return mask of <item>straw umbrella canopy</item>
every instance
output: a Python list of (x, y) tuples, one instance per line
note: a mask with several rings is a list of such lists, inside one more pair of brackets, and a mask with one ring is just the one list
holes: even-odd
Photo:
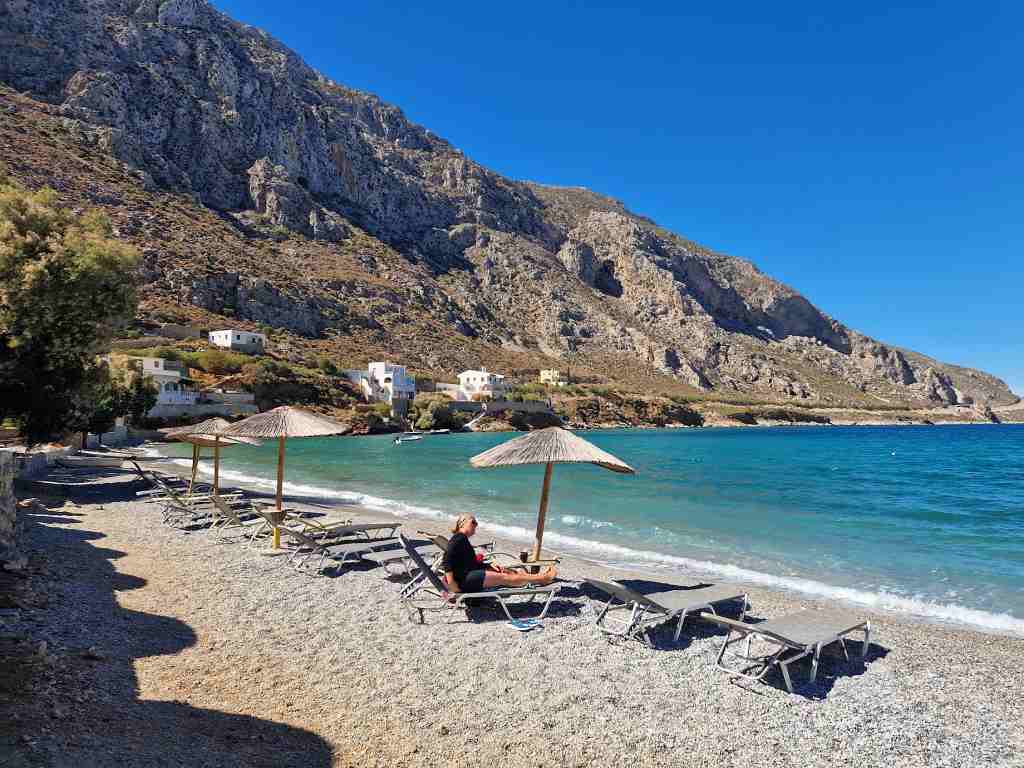
[(471, 458), (469, 463), (476, 468), (485, 468), (529, 464), (546, 464), (539, 509), (535, 542), (532, 558), (537, 561), (540, 557), (553, 465), (557, 463), (590, 463), (618, 473), (635, 474), (634, 470), (626, 463), (561, 427), (552, 427), (532, 432), (494, 447)]
[[(285, 454), (285, 442), (289, 438), (313, 437), (334, 435), (346, 432), (349, 426), (311, 412), (291, 406), (282, 406), (251, 416), (220, 431), (220, 436), (235, 438), (242, 437), (271, 439), (278, 438), (278, 455), (276, 501), (276, 509), (280, 516), (282, 509), (283, 485)], [(274, 547), (278, 549), (280, 542), (280, 533), (276, 527), (274, 533)]]
[(240, 444), (259, 445), (259, 441), (248, 438), (223, 438), (217, 433), (231, 425), (226, 419), (214, 417), (194, 425), (160, 430), (167, 436), (180, 441), (191, 443), (193, 447), (192, 470), (189, 491), (190, 496), (195, 479), (200, 456), (198, 451), (202, 447), (212, 447), (214, 451), (214, 494), (219, 494), (219, 456), (221, 447)]

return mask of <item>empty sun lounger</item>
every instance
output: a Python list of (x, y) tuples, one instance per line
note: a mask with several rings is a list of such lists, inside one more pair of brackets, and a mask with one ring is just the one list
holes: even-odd
[[(728, 632), (718, 655), (716, 666), (729, 674), (759, 681), (776, 665), (780, 668), (788, 691), (792, 694), (793, 688), (788, 666), (809, 655), (813, 655), (810, 682), (815, 682), (822, 648), (839, 641), (847, 660), (849, 656), (844, 637), (854, 632), (863, 632), (862, 657), (866, 654), (870, 639), (870, 622), (853, 613), (833, 610), (804, 610), (757, 624), (749, 624), (710, 614), (702, 614), (703, 618), (727, 628)], [(751, 642), (753, 638), (766, 643), (770, 650), (759, 656), (751, 656)], [(727, 653), (749, 664), (736, 670), (728, 667), (722, 662)], [(746, 639), (746, 647), (742, 653), (729, 651), (730, 646)]]
[[(369, 552), (362, 555), (363, 559), (381, 566), (388, 575), (404, 575), (412, 579), (418, 572), (418, 568), (407, 551), (403, 548)], [(434, 543), (425, 542), (412, 542), (416, 550), (425, 561), (435, 559), (442, 553)]]
[[(659, 584), (659, 590), (646, 594), (618, 583), (585, 578), (584, 582), (610, 596), (596, 617), (596, 626), (607, 635), (636, 639), (644, 637), (649, 641), (648, 631), (658, 625), (677, 619), (674, 640), (678, 640), (687, 617), (706, 610), (716, 614), (716, 606), (733, 602), (741, 602), (741, 619), (748, 605), (746, 590), (737, 586), (725, 584), (699, 584), (693, 585)], [(629, 616), (620, 622), (615, 619), (614, 614), (619, 611), (629, 611)]]
[(398, 539), (390, 538), (365, 539), (356, 541), (330, 542), (323, 543), (311, 537), (306, 533), (293, 528), (281, 527), (281, 531), (295, 542), (296, 546), (288, 561), (298, 570), (302, 570), (312, 557), (319, 556), (316, 572), (322, 572), (325, 561), (329, 560), (334, 561), (337, 570), (347, 564), (356, 562), (376, 550), (392, 547), (398, 543)]
[[(313, 523), (313, 530), (318, 527), (329, 534), (329, 538), (359, 537), (371, 541), (377, 539), (393, 539), (395, 534), (401, 526), (401, 522), (389, 523), (360, 523), (347, 522), (334, 524), (321, 524)], [(383, 531), (387, 531), (386, 535)]]
[(399, 533), (399, 540), (418, 570), (424, 586), (412, 591), (403, 590), (400, 599), (406, 604), (418, 612), (422, 624), (425, 610), (452, 610), (449, 621), (454, 617), (454, 611), (459, 609), (468, 611), (467, 600), (480, 599), (493, 599), (498, 601), (509, 620), (513, 620), (506, 599), (513, 597), (528, 597), (530, 603), (543, 594), (547, 596), (538, 619), (543, 619), (546, 615), (553, 597), (560, 589), (560, 585), (532, 586), (509, 588), (495, 588), (473, 593), (450, 593), (441, 578), (424, 559), (408, 539)]
[(215, 533), (218, 539), (222, 539), (225, 532), (230, 529), (237, 529), (250, 538), (250, 545), (257, 529), (266, 525), (265, 519), (258, 514), (251, 503), (246, 506), (238, 506), (221, 497), (214, 497), (212, 501), (214, 509), (210, 530)]

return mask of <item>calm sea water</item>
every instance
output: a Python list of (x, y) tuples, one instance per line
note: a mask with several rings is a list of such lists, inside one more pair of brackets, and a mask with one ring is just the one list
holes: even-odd
[[(746, 581), (859, 604), (1024, 634), (1024, 425), (916, 427), (807, 427), (682, 430), (619, 430), (587, 432), (584, 437), (636, 467), (636, 476), (622, 476), (588, 465), (555, 467), (545, 543), (552, 549), (617, 565)], [(474, 512), (482, 521), (481, 534), (531, 540), (543, 471), (542, 466), (479, 470), (469, 467), (469, 457), (515, 435), (499, 434), (435, 435), (396, 447), (389, 436), (295, 440), (288, 442), (286, 486), (290, 492), (354, 501), (395, 514), (448, 518), (463, 512)], [(235, 447), (222, 453), (222, 473), (227, 480), (272, 484), (276, 465), (276, 443), (257, 448)], [(189, 452), (183, 445), (167, 451), (180, 456)]]

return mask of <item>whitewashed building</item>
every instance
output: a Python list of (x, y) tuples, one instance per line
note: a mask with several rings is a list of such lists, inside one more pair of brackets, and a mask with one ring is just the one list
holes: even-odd
[(209, 342), (215, 346), (236, 351), (252, 354), (260, 354), (266, 350), (267, 338), (264, 334), (232, 329), (225, 330), (211, 331), (208, 336)]
[(129, 365), (135, 372), (151, 379), (157, 388), (157, 406), (171, 406), (194, 405), (199, 397), (199, 393), (188, 379), (188, 369), (183, 363), (162, 358), (143, 357), (130, 359)]
[(539, 382), (553, 386), (565, 386), (567, 383), (566, 379), (562, 376), (560, 370), (556, 369), (541, 369), (539, 373)]
[(443, 391), (454, 399), (462, 401), (468, 401), (484, 399), (501, 399), (507, 392), (508, 388), (503, 375), (490, 372), (483, 368), (478, 370), (467, 370), (458, 375), (459, 383), (457, 389), (453, 391), (450, 385), (446, 385), (443, 390), (439, 384), (439, 391)]
[(416, 393), (415, 380), (409, 376), (404, 366), (386, 362), (370, 362), (366, 370), (345, 370), (346, 377), (356, 385), (368, 400), (394, 404), (394, 400), (412, 400)]

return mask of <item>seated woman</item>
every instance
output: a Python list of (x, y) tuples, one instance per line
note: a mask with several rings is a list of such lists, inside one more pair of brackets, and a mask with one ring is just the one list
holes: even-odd
[(473, 593), (494, 587), (518, 587), (530, 584), (546, 585), (552, 582), (557, 574), (555, 567), (549, 567), (537, 574), (504, 572), (498, 566), (488, 566), (479, 561), (469, 539), (475, 532), (477, 527), (477, 520), (472, 515), (464, 515), (459, 517), (452, 530), (453, 535), (450, 540), (444, 557), (443, 566), (448, 587), (451, 592), (464, 592)]

